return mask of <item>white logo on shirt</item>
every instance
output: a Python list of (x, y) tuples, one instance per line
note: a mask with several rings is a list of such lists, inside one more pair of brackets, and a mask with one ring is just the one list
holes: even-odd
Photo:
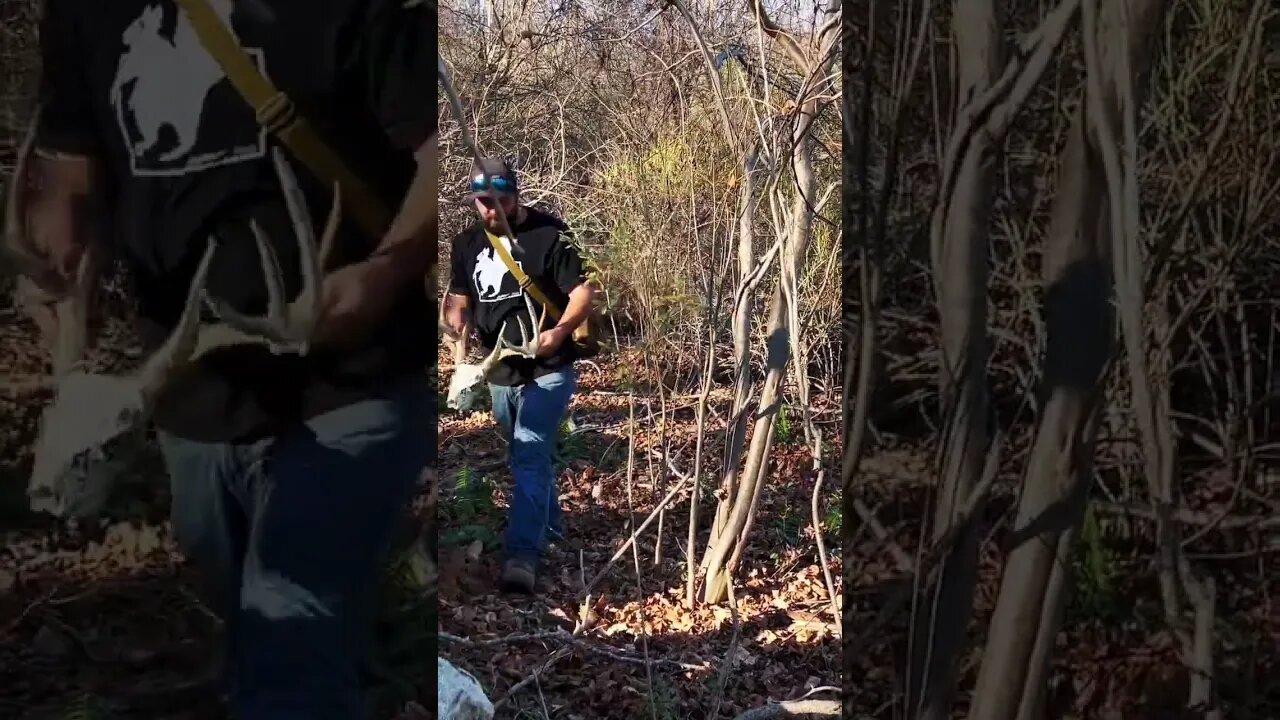
[[(479, 302), (494, 303), (507, 299), (520, 297), (522, 293), (518, 284), (503, 261), (492, 246), (485, 246), (477, 255), (472, 277)], [(508, 252), (512, 251), (510, 241), (501, 236), (500, 241)], [(503, 292), (503, 288), (509, 278), (511, 291)], [(523, 270), (523, 264), (515, 260), (516, 266)]]
[[(217, 166), (256, 160), (266, 156), (266, 132), (254, 122), (252, 111), (246, 106), (225, 110), (219, 118), (219, 127), (213, 128), (218, 137), (202, 137), (203, 121), (209, 116), (207, 104), (211, 92), (227, 78), (215, 59), (205, 50), (186, 15), (166, 1), (149, 6), (125, 29), (122, 39), (125, 50), (119, 59), (109, 98), (130, 157), (131, 171), (136, 176), (178, 176)], [(210, 0), (214, 12), (226, 26), (231, 28), (232, 0)], [(265, 71), (261, 49), (244, 48), (261, 73)], [(165, 35), (166, 9), (173, 20), (170, 38)], [(223, 89), (237, 102), (242, 102), (229, 85)]]

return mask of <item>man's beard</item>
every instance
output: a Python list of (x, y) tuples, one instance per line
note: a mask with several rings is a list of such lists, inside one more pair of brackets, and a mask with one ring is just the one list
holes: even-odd
[[(501, 234), (507, 232), (510, 228), (510, 232), (514, 232), (514, 227), (519, 224), (519, 219), (521, 208), (517, 203), (509, 212), (503, 211), (495, 214), (492, 221), (481, 219), (487, 229), (495, 234)], [(505, 224), (503, 214), (505, 212)]]

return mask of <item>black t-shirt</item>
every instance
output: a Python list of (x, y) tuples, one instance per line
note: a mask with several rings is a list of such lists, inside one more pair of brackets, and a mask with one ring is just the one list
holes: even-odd
[[(103, 159), (116, 248), (128, 262), (140, 307), (143, 339), (155, 346), (176, 324), (191, 277), (211, 234), (220, 241), (206, 288), (241, 311), (259, 314), (266, 309), (266, 291), (248, 220), (258, 221), (279, 257), (289, 298), (299, 289), (298, 250), (270, 154), (277, 141), (255, 122), (253, 111), (237, 93), (172, 0), (47, 0), (41, 25), (43, 109), (37, 144), (47, 149), (91, 154)], [(406, 9), (403, 0), (260, 0), (254, 3), (208, 0), (258, 67), (284, 93), (355, 173), (365, 179), (393, 210), (399, 207), (415, 172), (414, 151), (436, 131), (435, 85), (429, 64), (436, 54), (434, 4)], [(376, 393), (407, 373), (424, 371), (433, 358), (437, 340), (429, 325), (433, 306), (422, 282), (406, 285), (388, 321), (359, 350), (276, 357), (263, 348), (238, 348), (211, 355), (166, 393), (155, 419), (159, 427), (187, 437), (209, 441), (247, 439), (279, 431), (303, 419)], [(333, 203), (332, 188), (285, 151), (309, 205), (317, 236)], [(382, 239), (365, 235), (345, 214), (331, 269), (365, 258)]]
[[(486, 352), (494, 348), (504, 321), (508, 321), (504, 337), (509, 343), (521, 343), (521, 323), (526, 331), (532, 324), (524, 295), (517, 282), (491, 244), (481, 223), (477, 222), (453, 239), (449, 293), (470, 297), (476, 331)], [(562, 313), (567, 306), (570, 292), (586, 280), (581, 256), (569, 240), (570, 230), (561, 220), (531, 207), (525, 207), (525, 217), (514, 229), (517, 247), (506, 246), (515, 262)], [(499, 385), (519, 385), (561, 368), (577, 359), (571, 340), (566, 340), (552, 356), (538, 359), (508, 358), (490, 374), (490, 382)], [(556, 325), (553, 316), (548, 313), (540, 330), (546, 330)], [(534, 301), (534, 311), (541, 315), (542, 308)]]

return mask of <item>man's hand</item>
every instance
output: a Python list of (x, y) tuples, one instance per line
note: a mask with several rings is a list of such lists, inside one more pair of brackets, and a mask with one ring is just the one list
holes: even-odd
[(545, 358), (557, 352), (566, 340), (570, 338), (575, 329), (588, 317), (594, 295), (594, 290), (588, 283), (581, 283), (570, 292), (568, 306), (556, 326), (548, 330), (541, 332), (539, 336), (537, 356)]
[(453, 302), (448, 302), (445, 317), (446, 324), (454, 334), (459, 335), (465, 333), (470, 322), (470, 313), (466, 297), (445, 294), (446, 301), (452, 297)]
[(13, 182), (32, 182), (26, 189), (25, 202), (20, 201), (20, 212), (25, 216), (19, 224), (31, 250), (42, 257), (52, 272), (30, 280), (43, 292), (55, 296), (65, 294), (69, 284), (76, 280), (82, 259), (97, 230), (93, 202), (95, 167), (92, 158), (80, 156), (52, 155), (46, 153), (33, 156), (28, 168), (31, 178), (14, 178)]
[(401, 279), (393, 267), (383, 258), (371, 258), (336, 270), (326, 276), (322, 286), (321, 313), (312, 337), (314, 344), (325, 346), (350, 346), (364, 339), (386, 316), (394, 302)]
[(46, 259), (50, 268), (65, 282), (74, 278), (87, 244), (84, 213), (69, 209), (65, 202), (34, 202), (29, 211), (28, 230), (32, 248)]
[(559, 350), (562, 345), (572, 335), (572, 328), (561, 325), (539, 333), (537, 357), (544, 358), (549, 357)]

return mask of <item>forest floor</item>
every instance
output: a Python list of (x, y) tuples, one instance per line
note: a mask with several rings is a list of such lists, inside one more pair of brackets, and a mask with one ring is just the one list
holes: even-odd
[[(1180, 657), (1180, 646), (1164, 618), (1155, 566), (1154, 522), (1140, 514), (1115, 513), (1117, 504), (1097, 500), (1091, 505), (1072, 560), (1072, 591), (1051, 661), (1047, 717), (1069, 720), (1191, 720), (1205, 715), (1186, 709), (1190, 677)], [(918, 556), (923, 519), (931, 509), (930, 462), (925, 447), (900, 441), (863, 459), (857, 481), (860, 502), (875, 519), (874, 527), (856, 516), (846, 557), (848, 577), (845, 600), (851, 620), (845, 643), (854, 650), (853, 667), (860, 681), (846, 682), (847, 704), (861, 718), (902, 717), (911, 607), (903, 603), (912, 565)], [(1188, 558), (1213, 578), (1216, 587), (1215, 668), (1223, 719), (1256, 720), (1280, 719), (1280, 548), (1264, 522), (1255, 527), (1205, 528), (1206, 518), (1268, 517), (1266, 502), (1233, 497), (1233, 483), (1211, 473), (1196, 475), (1185, 491), (1188, 505), (1197, 509), (1201, 524), (1184, 529)], [(983, 518), (978, 583), (967, 651), (961, 658), (954, 718), (964, 718), (980, 666), (985, 636), (996, 604), (1022, 463), (1015, 457), (1003, 469)], [(923, 600), (914, 608), (917, 622), (928, 622), (930, 607)], [(880, 611), (892, 603), (900, 609), (886, 621)]]
[[(658, 446), (653, 427), (637, 433), (635, 472), (627, 494), (628, 399), (619, 389), (634, 381), (637, 358), (621, 354), (584, 367), (582, 389), (571, 410), (579, 428), (561, 444), (565, 463), (559, 486), (569, 538), (551, 550), (551, 568), (537, 597), (498, 595), (494, 585), (509, 479), (500, 442), (487, 412), (463, 418), (444, 412), (440, 423), (439, 582), (440, 653), (474, 673), (496, 701), (562, 646), (575, 652), (511, 696), (498, 717), (708, 718), (719, 697), (719, 717), (840, 683), (840, 649), (816, 552), (809, 511), (813, 477), (797, 420), (779, 430), (752, 543), (742, 559), (742, 581), (735, 587), (736, 615), (728, 605), (683, 609), (683, 548), (687, 530), (687, 492), (641, 537), (639, 583), (630, 552), (606, 574), (592, 595), (591, 627), (574, 644), (546, 635), (520, 642), (511, 635), (571, 629), (579, 608), (574, 589), (600, 569), (625, 536), (632, 513), (643, 518), (672, 480), (645, 449)], [(51, 393), (25, 383), (44, 372), (32, 326), (7, 301), (0, 304), (0, 371), (7, 379), (0, 387), (0, 578), (0, 717), (21, 720), (103, 719), (213, 720), (227, 716), (218, 681), (223, 625), (204, 600), (200, 575), (175, 547), (169, 532), (167, 481), (157, 451), (144, 458), (114, 493), (105, 520), (74, 532), (26, 509), (25, 487), (41, 411)], [(432, 629), (437, 612), (411, 591), (390, 587), (378, 621), (379, 673), (369, 700), (373, 719), (392, 719), (409, 700), (433, 706)], [(90, 355), (92, 369), (116, 371), (136, 364), (139, 354), (119, 307), (107, 312)], [(683, 472), (691, 470), (693, 402), (677, 398), (667, 437), (673, 464)], [(831, 573), (840, 591), (839, 527), (834, 472), (829, 466), (822, 513)], [(715, 394), (707, 457), (717, 456), (727, 398)], [(819, 419), (832, 447), (839, 407), (826, 398)], [(412, 528), (427, 525), (427, 487), (414, 504)], [(636, 397), (637, 416), (658, 400)], [(662, 558), (655, 563), (654, 538), (661, 536)], [(730, 665), (723, 664), (731, 644), (736, 648)]]
[[(507, 595), (495, 589), (511, 478), (504, 462), (507, 451), (488, 411), (441, 419), (440, 582), (441, 655), (472, 673), (499, 706), (497, 718), (587, 719), (592, 718), (730, 718), (771, 701), (810, 697), (833, 700), (840, 685), (840, 645), (815, 541), (810, 508), (815, 478), (798, 420), (791, 418), (779, 428), (751, 539), (741, 561), (733, 604), (684, 606), (689, 497), (687, 485), (593, 587), (585, 603), (583, 590), (680, 480), (668, 468), (667, 458), (682, 475), (691, 472), (696, 441), (696, 397), (668, 397), (665, 415), (655, 393), (628, 394), (627, 387), (643, 386), (638, 355), (626, 350), (599, 363), (580, 363), (581, 379), (559, 446), (558, 490), (568, 537), (551, 546), (536, 596)], [(838, 493), (834, 465), (839, 451), (829, 451), (820, 514), (830, 570), (838, 594), (841, 587)], [(718, 465), (731, 397), (726, 389), (712, 392), (704, 453)], [(838, 447), (839, 406), (830, 398), (814, 401), (829, 447)], [(710, 488), (704, 488), (697, 554), (704, 550), (713, 506)], [(584, 617), (585, 629), (572, 637)]]

